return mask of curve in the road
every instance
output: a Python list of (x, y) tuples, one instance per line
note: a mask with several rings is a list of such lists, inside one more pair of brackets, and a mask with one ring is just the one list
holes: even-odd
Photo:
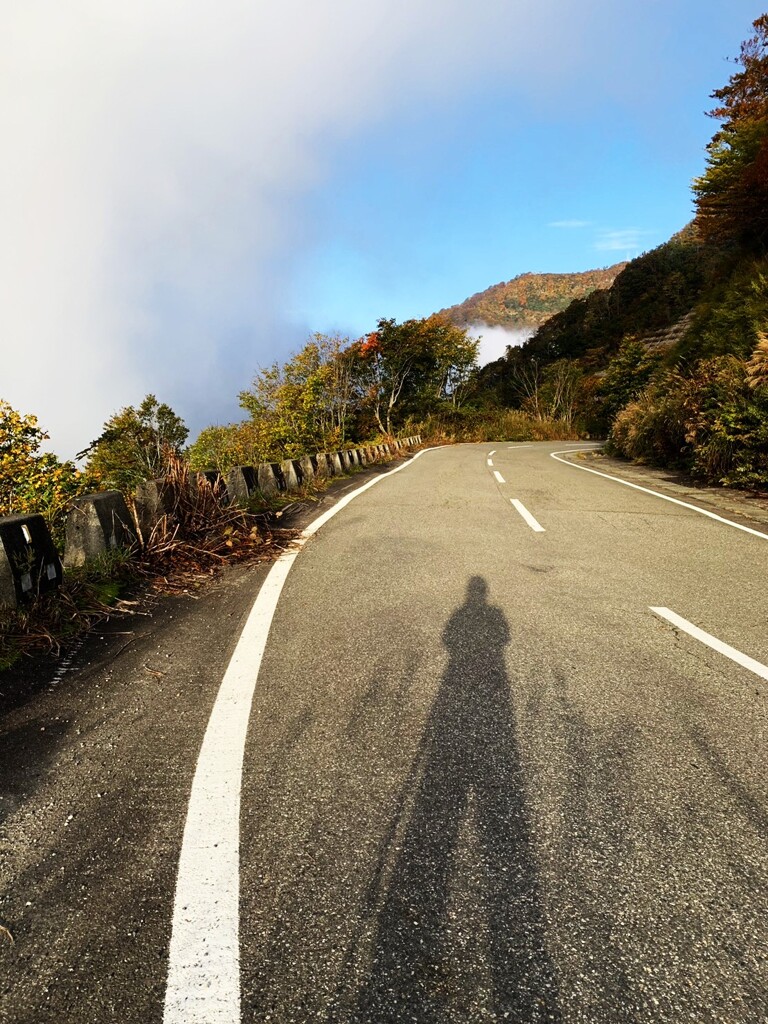
[(588, 467), (582, 466), (559, 457), (563, 455), (573, 453), (574, 449), (550, 453), (550, 457), (563, 464), (604, 478), (662, 499), (677, 505), (694, 511), (709, 518), (752, 535), (768, 540), (768, 534), (728, 519), (708, 510), (665, 494), (623, 479)]

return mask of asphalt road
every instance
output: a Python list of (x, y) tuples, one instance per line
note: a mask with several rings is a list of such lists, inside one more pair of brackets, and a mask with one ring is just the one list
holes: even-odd
[(549, 453), (579, 446), (561, 444), (461, 446), (424, 453), (341, 508), (282, 567), (229, 570), (202, 597), (166, 601), (148, 618), (86, 643), (71, 673), (6, 700), (0, 719), (0, 917), (17, 942), (1, 944), (0, 1020), (11, 1022), (307, 1022), (457, 1024), (504, 1021), (761, 1023), (768, 1019), (768, 806), (766, 778), (766, 692), (768, 688), (768, 539), (557, 461)]

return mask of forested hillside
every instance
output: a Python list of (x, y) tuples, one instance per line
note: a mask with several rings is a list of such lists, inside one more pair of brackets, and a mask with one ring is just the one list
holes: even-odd
[(643, 461), (682, 468), (705, 480), (762, 489), (768, 488), (768, 14), (753, 22), (754, 33), (742, 46), (737, 69), (726, 85), (712, 94), (716, 104), (710, 115), (720, 123), (708, 147), (707, 167), (692, 185), (697, 211), (693, 222), (666, 243), (626, 264), (611, 285), (576, 301), (544, 323), (527, 343), (479, 371), (477, 399), (488, 407), (518, 407), (534, 415), (567, 420), (589, 435), (607, 435), (613, 452)]
[(583, 298), (595, 290), (608, 288), (626, 264), (619, 263), (607, 268), (577, 273), (552, 274), (548, 273), (525, 273), (505, 282), (500, 282), (452, 307), (443, 310), (439, 313), (460, 328), (479, 323), (513, 329), (539, 327), (555, 314), (563, 310), (574, 300)]

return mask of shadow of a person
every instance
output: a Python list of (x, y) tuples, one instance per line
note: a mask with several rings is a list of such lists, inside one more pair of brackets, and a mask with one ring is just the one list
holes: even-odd
[[(487, 585), (481, 577), (471, 578), (465, 603), (451, 615), (442, 637), (451, 657), (426, 725), (417, 761), (415, 791), (402, 802), (412, 807), (383, 899), (381, 895), (370, 972), (360, 992), (351, 1019), (362, 1024), (414, 1021), (429, 1024), (475, 1019), (523, 1022), (559, 1020), (554, 972), (546, 949), (524, 791), (504, 649), (511, 639), (504, 612), (487, 602)], [(473, 820), (484, 880), (484, 971), (492, 990), (483, 1010), (472, 1010), (471, 980), (449, 947), (449, 902), (458, 836), (468, 816)]]

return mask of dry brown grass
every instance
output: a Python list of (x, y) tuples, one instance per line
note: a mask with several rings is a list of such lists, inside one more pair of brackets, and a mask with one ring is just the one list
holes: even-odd
[(143, 614), (148, 594), (182, 594), (196, 591), (225, 565), (240, 562), (274, 560), (293, 540), (296, 531), (270, 528), (265, 518), (226, 503), (223, 485), (191, 473), (185, 460), (173, 456), (164, 483), (167, 512), (158, 520), (137, 553), (116, 552), (80, 569), (69, 572), (58, 591), (40, 597), (19, 610), (0, 611), (0, 671), (10, 668), (20, 656), (49, 651), (58, 655), (63, 644), (112, 617)]

